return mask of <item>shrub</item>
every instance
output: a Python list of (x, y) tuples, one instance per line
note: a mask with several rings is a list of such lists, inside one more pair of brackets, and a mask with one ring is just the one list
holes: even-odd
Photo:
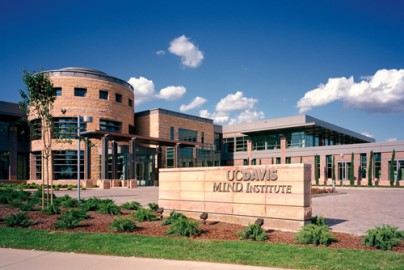
[(108, 228), (111, 230), (121, 232), (130, 232), (136, 229), (136, 225), (134, 221), (130, 218), (117, 218), (115, 219), (114, 219), (110, 227)]
[(81, 221), (89, 217), (90, 216), (86, 213), (82, 211), (78, 210), (70, 210), (66, 212), (62, 215), (63, 216), (58, 217), (57, 222), (55, 222), (55, 227), (59, 229), (69, 229), (74, 228), (80, 225)]
[(7, 227), (17, 227), (15, 226), (23, 227), (27, 227), (33, 224), (29, 221), (29, 217), (27, 217), (26, 213), (20, 212), (16, 214), (15, 215), (13, 214), (8, 215), (4, 222)]
[(140, 208), (135, 212), (135, 216), (136, 216), (138, 222), (151, 221), (153, 221), (157, 219), (156, 215), (153, 214), (150, 209)]
[(60, 214), (61, 212), (61, 210), (60, 210), (55, 204), (51, 205), (42, 211), (46, 214), (51, 215)]
[(311, 223), (319, 226), (324, 226), (328, 228), (328, 224), (323, 216), (314, 216), (316, 217), (312, 218)]
[(239, 235), (241, 240), (248, 240), (259, 241), (263, 241), (268, 239), (268, 237), (264, 230), (263, 231), (262, 227), (256, 224), (250, 224), (246, 229), (237, 233), (237, 235)]
[(137, 210), (143, 207), (141, 205), (139, 202), (133, 201), (132, 202), (128, 202), (124, 203), (121, 207), (128, 210)]
[(181, 218), (172, 223), (170, 227), (165, 233), (170, 235), (174, 235), (185, 236), (187, 237), (200, 235), (202, 232), (199, 227), (199, 225), (196, 221), (185, 218)]
[(26, 203), (28, 204), (23, 204), (19, 206), (19, 209), (22, 211), (38, 211), (39, 209), (34, 206), (36, 205), (30, 202)]
[(120, 207), (118, 206), (114, 203), (109, 202), (107, 203), (103, 203), (98, 206), (98, 208), (97, 212), (102, 214), (106, 214), (117, 215), (121, 214)]
[(157, 203), (149, 203), (148, 205), (151, 210), (153, 211), (157, 211), (157, 210), (159, 207)]
[(109, 203), (114, 204), (113, 200), (109, 199), (101, 199), (94, 197), (86, 200), (82, 200), (81, 205), (80, 203), (80, 208), (84, 210), (85, 211), (95, 211), (99, 210), (101, 205), (103, 204), (107, 204)]
[(79, 202), (75, 199), (74, 199), (68, 195), (64, 195), (63, 197), (56, 198), (54, 202), (57, 206), (60, 206), (64, 208), (74, 208), (78, 206), (79, 204)]
[(162, 222), (163, 227), (164, 226), (169, 225), (180, 219), (186, 219), (186, 216), (181, 213), (180, 213), (173, 211), (171, 213), (170, 211), (169, 217)]
[(300, 229), (296, 236), (296, 241), (300, 243), (307, 244), (321, 245), (328, 246), (331, 242), (335, 240), (335, 238), (329, 229), (325, 226), (321, 226), (314, 224), (310, 224), (306, 225)]
[(391, 250), (393, 246), (395, 246), (400, 243), (401, 240), (404, 240), (404, 231), (400, 231), (397, 227), (393, 227), (385, 224), (380, 227), (376, 226), (376, 227), (367, 231), (363, 238), (363, 243), (364, 245), (376, 247), (378, 249), (387, 250)]

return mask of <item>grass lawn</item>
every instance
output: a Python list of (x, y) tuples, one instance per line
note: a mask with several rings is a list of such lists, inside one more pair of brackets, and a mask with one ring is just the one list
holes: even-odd
[(156, 237), (127, 234), (86, 233), (78, 232), (60, 232), (40, 230), (9, 228), (0, 228), (0, 247), (43, 250), (63, 252), (72, 252), (94, 254), (104, 254), (122, 256), (130, 256), (212, 262), (232, 263), (249, 265), (305, 269), (403, 269), (404, 263), (404, 254), (387, 251), (350, 250), (342, 249), (319, 248), (310, 246), (262, 243), (246, 241), (217, 241), (197, 240), (182, 238)]

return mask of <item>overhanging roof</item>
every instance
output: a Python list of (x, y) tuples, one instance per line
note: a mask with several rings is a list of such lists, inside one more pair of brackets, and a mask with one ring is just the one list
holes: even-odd
[(183, 147), (195, 147), (199, 144), (196, 143), (174, 140), (152, 137), (137, 135), (126, 134), (107, 131), (94, 130), (90, 131), (81, 132), (80, 135), (87, 138), (93, 138), (100, 139), (106, 136), (111, 140), (127, 142), (135, 138), (137, 143), (149, 144), (163, 146), (173, 147), (178, 144)]

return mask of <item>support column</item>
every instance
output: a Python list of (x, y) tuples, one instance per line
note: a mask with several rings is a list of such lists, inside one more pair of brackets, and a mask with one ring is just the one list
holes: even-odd
[(132, 139), (130, 142), (130, 154), (131, 152), (130, 159), (130, 170), (129, 168), (130, 173), (129, 178), (132, 179), (137, 179), (136, 164), (136, 158), (137, 160), (136, 153), (136, 138), (132, 138)]
[(118, 174), (117, 167), (117, 143), (116, 141), (112, 141), (112, 180), (114, 180), (118, 179), (117, 172)]
[(102, 138), (102, 142), (101, 161), (101, 180), (103, 180), (107, 179), (108, 175), (108, 143), (109, 141), (107, 135)]
[(180, 167), (179, 160), (179, 156), (180, 142), (179, 144), (178, 142), (174, 148), (174, 168), (178, 168)]
[(280, 151), (281, 149), (281, 164), (285, 164), (286, 162), (286, 136), (283, 136), (283, 134), (280, 140), (281, 147)]

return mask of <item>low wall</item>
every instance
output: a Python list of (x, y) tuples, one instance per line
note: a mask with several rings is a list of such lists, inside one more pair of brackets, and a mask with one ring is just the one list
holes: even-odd
[(176, 210), (194, 218), (199, 219), (201, 212), (207, 212), (209, 216), (208, 220), (213, 220), (246, 225), (254, 223), (257, 218), (264, 219), (264, 228), (288, 231), (297, 231), (307, 221), (311, 219), (311, 166), (307, 164), (286, 164), (279, 165), (241, 166), (224, 167), (160, 169), (159, 180), (159, 206), (164, 207), (166, 211)]

